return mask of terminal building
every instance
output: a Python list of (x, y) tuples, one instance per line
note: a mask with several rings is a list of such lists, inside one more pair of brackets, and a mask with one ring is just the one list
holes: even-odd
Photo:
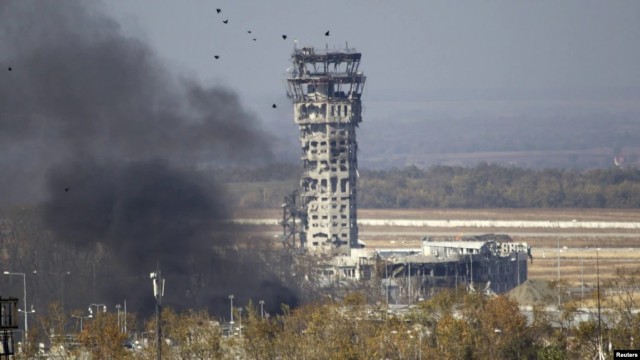
[(527, 281), (528, 263), (533, 260), (530, 247), (525, 243), (512, 242), (508, 236), (489, 234), (474, 237), (465, 237), (458, 240), (434, 240), (424, 237), (421, 248), (408, 248), (372, 250), (367, 248), (353, 249), (351, 257), (335, 257), (328, 263), (334, 268), (325, 274), (331, 275), (335, 280), (356, 281), (371, 279), (374, 274), (378, 274), (382, 288), (390, 303), (412, 303), (431, 296), (440, 288), (455, 288), (463, 286), (470, 291), (482, 291), (486, 293), (504, 293)]

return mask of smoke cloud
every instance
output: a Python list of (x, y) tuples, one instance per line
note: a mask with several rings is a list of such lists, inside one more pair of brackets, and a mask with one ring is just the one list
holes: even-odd
[[(244, 269), (243, 263), (228, 259), (230, 248), (222, 251), (217, 247), (229, 245), (231, 238), (212, 235), (226, 215), (224, 189), (211, 178), (204, 178), (196, 169), (211, 163), (226, 164), (267, 160), (270, 156), (270, 136), (264, 133), (256, 118), (243, 109), (237, 96), (226, 88), (202, 86), (198, 81), (172, 75), (152, 49), (141, 40), (124, 35), (116, 22), (102, 14), (98, 5), (66, 0), (51, 2), (29, 1), (3, 1), (0, 5), (0, 164), (0, 198), (7, 204), (41, 203), (43, 219), (58, 241), (89, 250), (102, 243), (112, 253), (123, 271), (147, 274), (159, 262), (165, 274), (192, 279), (195, 273), (206, 274), (218, 263), (231, 263), (232, 267)], [(207, 278), (232, 287), (209, 286), (208, 293), (200, 292), (200, 301), (219, 299), (243, 282), (257, 288), (275, 278), (267, 273), (258, 279), (248, 270), (241, 279), (220, 266), (220, 272)], [(103, 286), (114, 298), (142, 285), (114, 281)], [(181, 281), (180, 296), (195, 296), (189, 281)], [(272, 287), (289, 294), (284, 285)], [(284, 296), (295, 301), (293, 293)], [(223, 281), (233, 275), (234, 281)]]

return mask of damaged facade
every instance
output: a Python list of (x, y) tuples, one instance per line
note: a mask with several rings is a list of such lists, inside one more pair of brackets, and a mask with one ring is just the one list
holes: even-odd
[(360, 249), (353, 252), (351, 257), (337, 257), (328, 262), (327, 267), (333, 268), (325, 270), (325, 275), (331, 275), (333, 281), (356, 281), (372, 279), (372, 275), (377, 273), (381, 281), (382, 289), (390, 303), (412, 303), (432, 296), (439, 288), (456, 288), (463, 285), (470, 291), (483, 291), (487, 293), (504, 293), (525, 282), (528, 277), (528, 260), (532, 261), (531, 250), (527, 243), (514, 243), (508, 236), (489, 234), (457, 240), (433, 241), (428, 238), (423, 239), (421, 248), (411, 248), (370, 250)]
[(428, 238), (423, 239), (421, 248), (413, 250), (387, 251), (378, 251), (377, 255), (385, 264), (386, 291), (393, 302), (405, 300), (410, 303), (419, 299), (430, 297), (436, 288), (454, 288), (464, 284), (470, 291), (482, 291), (490, 293), (505, 293), (527, 280), (528, 260), (532, 260), (530, 247), (525, 243), (516, 243), (509, 240), (505, 241), (505, 236), (497, 236), (490, 234), (453, 241), (432, 241)]
[(358, 248), (357, 208), (356, 204), (357, 156), (356, 128), (362, 120), (361, 96), (366, 77), (358, 70), (361, 54), (350, 48), (338, 51), (320, 50), (311, 47), (295, 48), (292, 57), (293, 68), (288, 79), (289, 90), (288, 95), (294, 103), (294, 121), (299, 127), (302, 152), (303, 171), (300, 195), (304, 217), (301, 222), (300, 245), (312, 254), (349, 255), (351, 248)]
[(455, 287), (464, 284), (472, 291), (505, 292), (527, 280), (527, 260), (532, 255), (526, 243), (514, 243), (509, 236), (492, 234), (447, 241), (433, 241), (425, 237), (421, 248), (378, 251), (366, 248), (358, 238), (357, 209), (357, 152), (356, 129), (362, 120), (361, 96), (366, 78), (359, 70), (361, 54), (352, 49), (333, 51), (304, 47), (294, 49), (291, 59), (293, 64), (287, 80), (289, 88), (287, 95), (293, 100), (295, 123), (299, 126), (303, 168), (299, 194), (296, 190), (284, 199), (282, 220), (283, 232), (282, 241), (287, 246), (300, 249), (315, 255), (328, 255), (325, 260), (317, 263), (318, 282), (327, 286), (367, 280), (380, 280), (384, 291), (392, 302), (411, 302), (431, 295), (436, 288)]

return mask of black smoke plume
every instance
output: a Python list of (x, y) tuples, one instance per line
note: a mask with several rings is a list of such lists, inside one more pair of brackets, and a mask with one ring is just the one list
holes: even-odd
[(252, 288), (261, 290), (260, 297), (278, 296), (295, 303), (295, 296), (253, 256), (250, 264), (231, 247), (233, 233), (219, 233), (228, 212), (223, 188), (212, 179), (204, 177), (196, 170), (211, 163), (224, 164), (267, 160), (270, 155), (270, 136), (263, 132), (259, 122), (243, 109), (236, 95), (225, 88), (203, 86), (195, 80), (172, 75), (150, 47), (140, 40), (123, 34), (116, 22), (104, 15), (98, 4), (78, 1), (21, 1), (0, 2), (0, 63), (5, 71), (0, 72), (0, 190), (4, 204), (41, 203), (43, 219), (58, 241), (90, 252), (100, 243), (110, 252), (112, 277), (104, 282), (95, 297), (151, 299), (148, 276), (158, 262), (169, 280), (174, 276), (174, 302), (188, 297), (192, 303), (217, 308), (222, 306), (227, 293), (244, 291), (249, 298)]

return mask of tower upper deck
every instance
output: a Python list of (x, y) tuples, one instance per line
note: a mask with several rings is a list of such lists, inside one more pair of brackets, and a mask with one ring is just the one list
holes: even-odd
[(318, 95), (323, 96), (329, 100), (334, 99), (356, 99), (360, 98), (366, 78), (363, 73), (358, 70), (361, 56), (355, 49), (331, 50), (326, 49), (320, 50), (310, 47), (304, 47), (300, 49), (295, 49), (292, 56), (293, 69), (288, 79), (289, 88), (288, 95), (295, 101), (306, 101), (310, 99), (316, 100)]

